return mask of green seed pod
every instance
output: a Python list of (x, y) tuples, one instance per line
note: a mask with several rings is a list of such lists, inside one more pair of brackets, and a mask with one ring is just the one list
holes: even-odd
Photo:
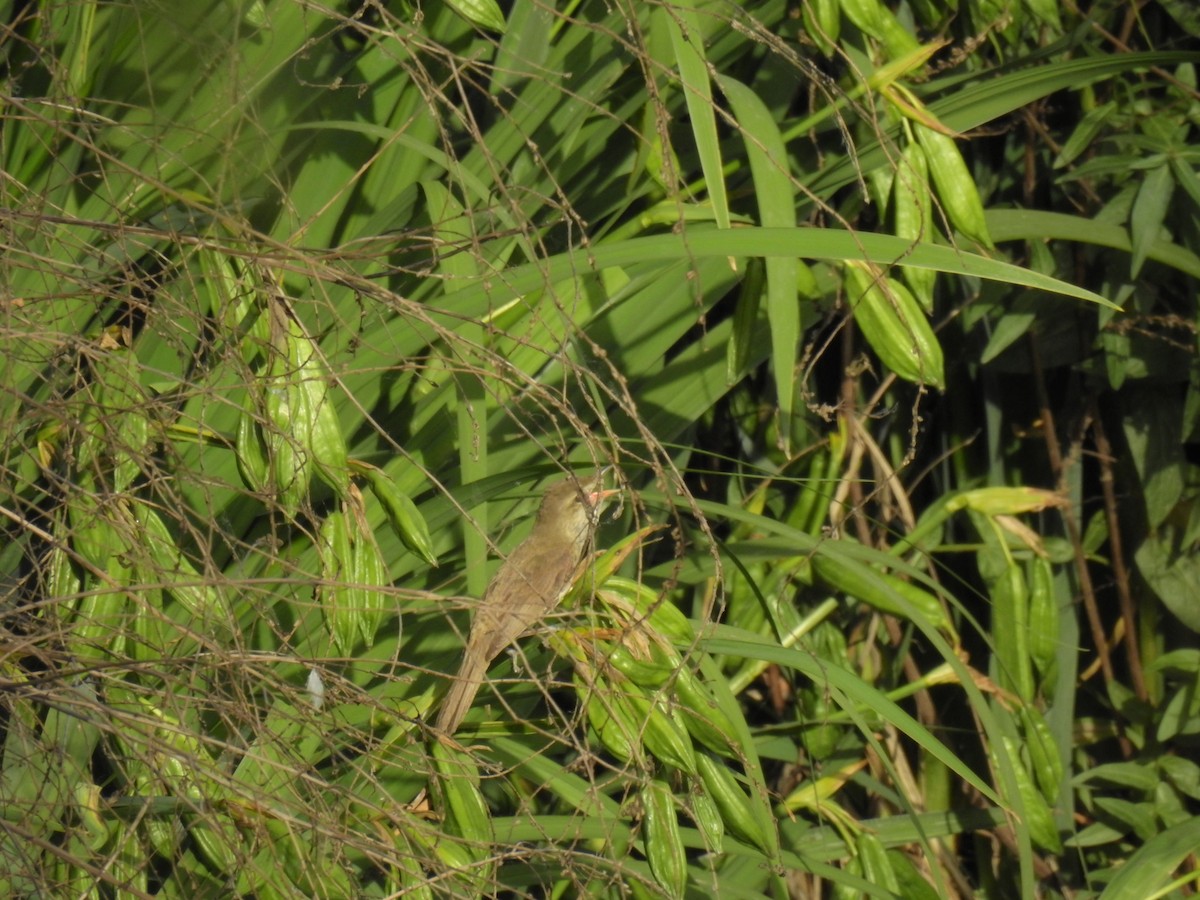
[(105, 451), (111, 470), (112, 490), (117, 493), (124, 492), (140, 472), (143, 452), (149, 441), (149, 421), (144, 412), (146, 401), (140, 382), (140, 368), (136, 354), (124, 344), (127, 338), (119, 327), (109, 326), (104, 332), (100, 350), (91, 363), (95, 381), (90, 389), (97, 405), (101, 430), (107, 437)]
[[(639, 690), (637, 694), (628, 694), (631, 705), (635, 711), (635, 720), (642, 723), (641, 732), (645, 748), (658, 759), (688, 774), (696, 774), (696, 755), (688, 731), (677, 713), (666, 712), (660, 698), (652, 700)], [(629, 685), (627, 690), (638, 690)]]
[(79, 835), (85, 845), (94, 852), (99, 851), (108, 841), (111, 835), (109, 827), (99, 815), (100, 805), (100, 786), (88, 780), (75, 781), (72, 790), (75, 802), (74, 811), (81, 828)]
[(306, 460), (314, 466), (317, 474), (343, 498), (349, 485), (346, 447), (337, 416), (328, 397), (329, 372), (314, 341), (308, 337), (292, 315), (279, 308), (275, 319), (284, 331), (281, 340), (286, 349), (287, 367), (277, 378), (285, 382), (291, 406), (293, 434), (306, 454)]
[(683, 898), (686, 887), (687, 873), (685, 850), (681, 839), (672, 791), (669, 786), (660, 780), (654, 778), (644, 786), (641, 792), (644, 832), (643, 837), (646, 856), (655, 879), (669, 898)]
[(284, 514), (290, 517), (295, 515), (307, 494), (311, 470), (308, 454), (302, 447), (299, 438), (294, 432), (295, 393), (285, 379), (269, 377), (265, 382), (265, 406), (269, 423), (263, 434), (269, 473), (276, 489), (276, 498)]
[(177, 601), (208, 630), (214, 626), (229, 631), (233, 617), (224, 593), (201, 576), (191, 561), (182, 551), (156, 510), (142, 502), (133, 502), (132, 507), (133, 516), (141, 531), (141, 544), (148, 552), (160, 578), (166, 581), (166, 586)]
[(491, 848), (495, 840), (493, 822), (480, 788), (480, 779), (477, 764), (469, 755), (452, 750), (440, 740), (434, 739), (431, 744), (430, 753), (437, 776), (436, 787), (441, 796), (446, 828), (450, 835), (461, 838), (463, 842), (451, 841), (438, 841), (460, 847), (470, 863), (460, 870), (460, 876), (468, 881), (481, 896), (494, 878), (495, 860)]
[(830, 57), (835, 50), (840, 33), (841, 15), (838, 0), (809, 0), (801, 4), (804, 28), (823, 56)]
[(663, 686), (672, 676), (674, 669), (670, 664), (651, 658), (639, 658), (624, 644), (618, 644), (608, 649), (606, 645), (602, 650), (605, 659), (619, 672), (631, 682), (639, 687), (653, 689)]
[(736, 727), (728, 718), (706, 686), (685, 666), (680, 669), (674, 685), (676, 697), (679, 703), (679, 712), (685, 726), (694, 739), (709, 749), (724, 756), (736, 757), (738, 743)]
[[(931, 241), (936, 232), (932, 217), (932, 197), (928, 173), (928, 166), (924, 151), (919, 143), (911, 140), (903, 150), (900, 166), (893, 181), (893, 199), (892, 204), (894, 228), (897, 236), (912, 241)], [(933, 290), (937, 275), (936, 270), (906, 266), (902, 266), (901, 276), (926, 314), (933, 313)]]
[(1029, 633), (1029, 598), (1022, 567), (1018, 562), (1011, 562), (991, 586), (992, 612), (992, 632), (999, 669), (999, 681), (1002, 686), (1014, 692), (1025, 702), (1033, 700), (1033, 678), (1028, 647)]
[[(841, 560), (819, 551), (810, 558), (814, 574), (831, 587), (886, 613), (909, 619), (913, 612), (920, 613), (931, 625), (945, 630), (951, 626), (938, 599), (922, 589), (891, 574), (877, 571), (857, 560)], [(897, 602), (895, 595), (906, 601), (911, 609)]]
[(435, 740), (431, 742), (430, 753), (437, 776), (437, 781), (444, 805), (445, 822), (451, 833), (464, 838), (471, 844), (488, 845), (494, 838), (492, 819), (480, 789), (480, 779), (477, 762), (466, 754), (453, 751), (443, 741)]
[(198, 850), (201, 857), (215, 874), (233, 876), (239, 871), (240, 865), (238, 856), (234, 848), (244, 844), (236, 829), (228, 819), (223, 817), (209, 818), (203, 821), (195, 821), (187, 832)]
[(943, 353), (920, 305), (906, 287), (891, 278), (877, 278), (869, 264), (852, 260), (846, 262), (844, 269), (846, 290), (856, 324), (881, 361), (898, 376), (911, 382), (941, 388), (945, 386)]
[(950, 224), (968, 238), (989, 248), (994, 247), (987, 228), (982, 204), (977, 187), (953, 138), (915, 121), (913, 127), (918, 140), (925, 152), (930, 173), (942, 207)]
[(434, 895), (429, 882), (429, 877), (422, 865), (422, 858), (408, 837), (404, 828), (391, 829), (396, 849), (392, 862), (392, 893), (414, 900), (434, 900)]
[(379, 627), (389, 606), (387, 597), (382, 589), (388, 584), (386, 567), (378, 544), (360, 511), (355, 517), (356, 530), (353, 535), (351, 580), (357, 585), (361, 585), (360, 594), (363, 603), (359, 617), (359, 629), (367, 647), (371, 647)]
[(839, 5), (842, 11), (846, 16), (859, 30), (872, 37), (882, 39), (884, 27), (882, 22), (885, 11), (879, 0), (840, 0)]
[(261, 438), (253, 416), (248, 397), (238, 421), (235, 451), (238, 470), (246, 487), (255, 492), (261, 492), (265, 490), (268, 483), (269, 468), (266, 448)]
[(408, 495), (400, 491), (394, 480), (386, 472), (373, 466), (363, 468), (373, 493), (383, 507), (393, 529), (406, 547), (434, 567), (438, 565), (428, 526), (419, 510)]
[(880, 38), (889, 56), (894, 60), (900, 59), (921, 50), (920, 44), (911, 32), (903, 25), (892, 11), (885, 6), (881, 8), (880, 25), (881, 31)]
[(356, 635), (360, 629), (361, 610), (365, 602), (361, 596), (361, 589), (348, 580), (353, 567), (352, 546), (347, 518), (343, 510), (337, 509), (327, 515), (320, 528), (322, 581), (319, 591), (320, 602), (327, 630), (335, 646), (347, 654), (352, 650)]
[(863, 877), (872, 884), (896, 896), (900, 896), (900, 886), (882, 841), (874, 833), (864, 830), (859, 833), (856, 844)]
[[(69, 634), (69, 648), (71, 653), (90, 658), (107, 655), (118, 656), (123, 652), (126, 643), (125, 628), (133, 613), (127, 592), (104, 587), (86, 591), (79, 600)], [(130, 584), (130, 569), (118, 563), (115, 558), (105, 568), (109, 577), (118, 584)]]
[(891, 167), (885, 166), (879, 166), (868, 171), (865, 175), (865, 179), (870, 200), (877, 206), (877, 215), (881, 220), (886, 217), (894, 184), (895, 174)]
[(408, 839), (431, 859), (436, 859), (448, 872), (469, 872), (477, 865), (476, 854), (466, 846), (464, 841), (451, 838), (440, 832), (436, 834), (412, 827), (407, 833)]
[(722, 852), (724, 835), (724, 822), (714, 800), (700, 786), (690, 793), (688, 812), (704, 839), (709, 850), (716, 853)]
[[(139, 827), (147, 837), (149, 845), (155, 852), (166, 858), (173, 858), (185, 834), (182, 822), (177, 816), (163, 816), (149, 815), (140, 820)], [(147, 786), (146, 791), (151, 791)]]
[(1030, 561), (1029, 622), (1029, 655), (1040, 677), (1044, 692), (1054, 672), (1059, 651), (1059, 611), (1054, 589), (1052, 565), (1048, 559), (1036, 556)]
[(706, 791), (712, 799), (729, 831), (738, 838), (756, 847), (770, 857), (774, 857), (777, 849), (776, 841), (772, 840), (774, 823), (761, 821), (753, 804), (733, 774), (725, 764), (701, 753), (696, 756), (697, 766)]
[(1044, 849), (1053, 853), (1062, 853), (1062, 844), (1051, 811), (1042, 794), (1034, 784), (1020, 756), (1020, 747), (1013, 738), (1003, 737), (1003, 750), (1007, 755), (1012, 765), (1021, 802), (1024, 808), (1025, 824), (1034, 843)]
[(306, 395), (305, 408), (309, 411), (311, 422), (308, 433), (308, 445), (317, 474), (340, 496), (345, 497), (350, 485), (347, 461), (348, 452), (337, 414), (329, 398), (328, 384), (329, 374), (327, 368), (313, 346), (303, 371), (298, 375), (303, 379), (301, 385)]
[(75, 571), (65, 547), (69, 539), (69, 533), (61, 517), (56, 517), (54, 528), (55, 544), (50, 548), (47, 566), (46, 591), (48, 598), (54, 599), (71, 597), (79, 592), (82, 583)]
[(603, 746), (621, 762), (635, 764), (641, 767), (643, 760), (640, 743), (634, 743), (640, 732), (640, 725), (624, 693), (614, 688), (607, 679), (596, 677), (590, 682), (581, 676), (577, 667), (573, 680), (577, 695), (586, 711), (590, 725)]
[(1029, 755), (1033, 775), (1046, 801), (1052, 805), (1058, 799), (1064, 777), (1064, 772), (1057, 744), (1047, 722), (1037, 709), (1027, 704), (1019, 708), (1019, 715), (1026, 747)]
[(666, 598), (662, 597), (655, 591), (633, 580), (613, 575), (604, 581), (605, 588), (618, 594), (630, 602), (638, 618), (645, 618), (653, 630), (680, 644), (690, 644), (696, 639), (695, 631), (686, 616)]

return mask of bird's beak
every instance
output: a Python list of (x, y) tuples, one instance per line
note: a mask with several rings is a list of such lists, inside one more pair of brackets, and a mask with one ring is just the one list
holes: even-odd
[(598, 489), (586, 492), (586, 498), (589, 504), (593, 509), (597, 509), (606, 500), (610, 497), (620, 493), (620, 488), (608, 489), (602, 488), (607, 473), (615, 467), (610, 465), (601, 469), (593, 476), (592, 481)]
[(621, 493), (620, 489), (605, 489), (591, 492), (587, 494), (587, 498), (590, 505), (594, 508), (598, 507), (602, 503), (610, 497)]

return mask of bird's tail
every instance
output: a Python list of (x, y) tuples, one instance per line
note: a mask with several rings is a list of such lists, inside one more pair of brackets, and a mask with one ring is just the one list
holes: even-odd
[(436, 729), (446, 735), (453, 735), (469, 710), (482, 683), (489, 661), (484, 659), (476, 659), (469, 651), (455, 679), (443, 701), (436, 722)]

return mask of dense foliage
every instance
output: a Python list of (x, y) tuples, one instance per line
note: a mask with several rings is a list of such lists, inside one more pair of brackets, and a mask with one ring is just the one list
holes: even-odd
[[(686, 896), (1140, 898), (1193, 893), (1200, 842), (1200, 600), (1198, 471), (1199, 16), (1180, 0), (1081, 7), (1042, 0), (669, 2), (366, 0), (331, 7), (302, 0), (29, 0), (2, 4), (0, 389), (3, 606), (0, 619), (0, 894), (16, 897)], [(623, 494), (561, 611), (499, 659), (456, 736), (429, 725), (458, 661), (471, 609), (552, 478), (602, 465)]]

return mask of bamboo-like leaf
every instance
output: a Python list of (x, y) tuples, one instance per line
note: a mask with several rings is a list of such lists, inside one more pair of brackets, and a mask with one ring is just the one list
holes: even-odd
[[(761, 224), (768, 227), (795, 227), (794, 194), (785, 146), (772, 114), (752, 90), (727, 75), (719, 79), (721, 89), (729, 100), (742, 131), (754, 183)], [(785, 448), (790, 434), (790, 419), (793, 413), (794, 371), (799, 340), (803, 326), (797, 287), (798, 267), (804, 264), (794, 257), (769, 257), (765, 260), (767, 288), (766, 293), (768, 317), (771, 325), (772, 359), (776, 393), (781, 413), (781, 431), (785, 438)]]
[(691, 0), (676, 5), (657, 7), (655, 13), (665, 19), (675, 54), (676, 62), (691, 123), (691, 131), (701, 163), (705, 183), (718, 227), (728, 229), (730, 222), (721, 153), (717, 135), (715, 109), (713, 102), (708, 64), (705, 58), (699, 18)]
[[(590, 255), (591, 264), (600, 269), (646, 261), (663, 263), (682, 258), (770, 257), (788, 256), (831, 261), (868, 260), (882, 266), (894, 264), (927, 268), (956, 275), (966, 275), (1058, 293), (1111, 308), (1116, 304), (1094, 292), (1011, 264), (945, 246), (921, 243), (916, 245), (892, 235), (848, 232), (819, 228), (799, 227), (792, 229), (740, 228), (727, 231), (692, 229), (685, 239), (670, 235), (635, 238), (594, 247)], [(445, 311), (463, 315), (479, 309), (483, 297), (512, 292), (513, 297), (534, 287), (548, 276), (556, 278), (578, 267), (578, 260), (571, 254), (545, 260), (536, 266), (518, 266), (506, 271), (503, 288), (471, 286), (444, 295), (439, 304)]]
[(1149, 254), (1150, 248), (1159, 241), (1160, 233), (1173, 191), (1174, 180), (1168, 165), (1164, 162), (1148, 171), (1144, 176), (1136, 196), (1130, 216), (1130, 227), (1133, 255), (1131, 266), (1131, 276), (1136, 278)]
[(1192, 853), (1200, 840), (1200, 819), (1192, 818), (1160, 832), (1139, 847), (1109, 883), (1101, 895), (1102, 900), (1135, 900), (1152, 895), (1166, 885), (1177, 868), (1188, 855)]
[(502, 13), (495, 0), (447, 0), (448, 5), (471, 24), (502, 33), (506, 32), (507, 24)]

